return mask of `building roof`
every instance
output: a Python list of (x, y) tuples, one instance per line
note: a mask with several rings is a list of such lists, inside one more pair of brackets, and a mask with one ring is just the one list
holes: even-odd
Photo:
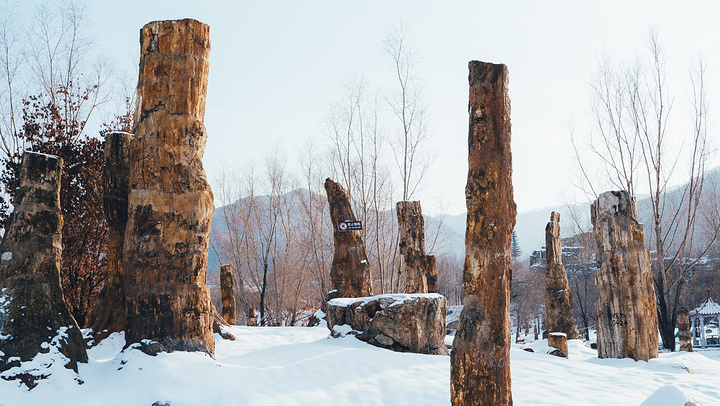
[(689, 314), (691, 317), (699, 315), (703, 316), (716, 315), (720, 315), (720, 304), (715, 302), (709, 297), (699, 306), (693, 310), (690, 311)]

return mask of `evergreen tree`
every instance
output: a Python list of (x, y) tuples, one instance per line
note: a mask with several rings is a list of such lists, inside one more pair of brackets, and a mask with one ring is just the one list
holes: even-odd
[(512, 260), (516, 260), (522, 255), (522, 251), (519, 245), (517, 234), (515, 230), (514, 229), (512, 233), (511, 248), (511, 257), (514, 259)]

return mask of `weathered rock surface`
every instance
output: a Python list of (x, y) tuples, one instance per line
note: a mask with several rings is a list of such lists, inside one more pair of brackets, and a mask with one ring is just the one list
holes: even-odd
[(573, 320), (573, 303), (566, 272), (562, 262), (562, 247), (560, 239), (560, 228), (559, 224), (560, 216), (557, 212), (551, 212), (551, 220), (547, 225), (545, 230), (546, 236), (545, 298), (546, 316), (546, 329), (548, 333), (560, 332), (565, 334), (567, 339), (579, 339), (579, 334)]
[(222, 318), (230, 325), (236, 325), (236, 314), (235, 285), (232, 270), (232, 265), (222, 265), (220, 279), (221, 287), (222, 313)]
[(337, 298), (328, 302), (326, 319), (333, 336), (345, 335), (349, 333), (354, 334), (361, 340), (376, 346), (402, 352), (410, 352), (426, 354), (447, 354), (447, 349), (444, 343), (445, 331), (446, 299), (439, 294), (397, 294), (358, 298)]
[(129, 145), (133, 135), (122, 132), (113, 132), (107, 134), (104, 147), (105, 157), (105, 166), (103, 172), (103, 206), (109, 232), (107, 259), (107, 277), (96, 306), (90, 316), (90, 326), (94, 333), (95, 342), (102, 340), (112, 333), (124, 330), (126, 321), (125, 316), (126, 310), (124, 285), (123, 250), (128, 207), (129, 183)]
[(147, 24), (141, 29), (141, 53), (139, 73), (135, 136), (130, 144), (129, 207), (124, 249), (125, 282), (127, 311), (126, 338), (128, 345), (150, 339), (154, 345), (142, 347), (148, 354), (160, 351), (199, 351), (214, 354), (214, 342), (212, 331), (213, 318), (209, 292), (206, 286), (206, 272), (211, 218), (214, 211), (213, 196), (203, 168), (202, 161), (207, 135), (203, 124), (210, 48), (209, 26), (195, 20), (187, 19), (175, 21), (158, 21)]
[(469, 166), (466, 190), (467, 220), (465, 241), (466, 251), (463, 278), (463, 309), (461, 313), (451, 355), (451, 400), (454, 405), (512, 405), (510, 366), (511, 327), (509, 311), (510, 297), (510, 250), (512, 231), (515, 225), (516, 209), (513, 197), (512, 176), (510, 105), (508, 94), (508, 71), (505, 65), (470, 61), (469, 66)]
[[(62, 160), (56, 157), (27, 151), (23, 155), (19, 186), (13, 201), (14, 211), (9, 219), (0, 249), (0, 372), (19, 366), (21, 361), (29, 361), (41, 352), (48, 352), (49, 346), (55, 346), (67, 359), (66, 367), (77, 371), (77, 362), (87, 362), (88, 358), (84, 341), (76, 321), (70, 313), (64, 301), (60, 281), (60, 263), (62, 251), (62, 231), (63, 219), (60, 206), (60, 183)], [(35, 380), (44, 377), (41, 370), (20, 373), (9, 379), (20, 379), (30, 388), (35, 387)]]
[(679, 339), (679, 350), (687, 352), (693, 352), (693, 347), (691, 331), (691, 327), (689, 313), (689, 308), (686, 306), (680, 306), (677, 311), (677, 323)]
[(631, 358), (635, 360), (646, 360), (658, 357), (658, 331), (655, 295), (649, 257), (644, 242), (644, 229), (637, 219), (637, 210), (634, 198), (625, 191), (603, 192), (591, 206), (591, 218), (600, 268), (594, 275), (599, 294), (596, 306), (598, 358)]
[(356, 219), (350, 203), (348, 192), (338, 183), (329, 178), (323, 183), (327, 193), (331, 219), (334, 230), (334, 255), (332, 263), (330, 277), (333, 290), (327, 294), (326, 300), (341, 297), (364, 297), (372, 295), (372, 284), (369, 265), (364, 243), (360, 231), (354, 230), (339, 231), (338, 223), (348, 221), (355, 221)]
[(424, 219), (419, 201), (401, 201), (396, 204), (399, 232), (399, 244), (400, 252), (403, 257), (403, 269), (406, 276), (406, 293), (437, 293), (437, 274), (436, 261), (434, 256), (425, 255), (425, 240)]

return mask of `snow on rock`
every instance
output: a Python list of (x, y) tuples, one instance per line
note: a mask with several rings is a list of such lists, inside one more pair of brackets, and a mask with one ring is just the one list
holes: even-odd
[(402, 352), (412, 352), (426, 354), (447, 354), (447, 349), (444, 342), (445, 332), (446, 301), (443, 295), (436, 294), (394, 294), (355, 298), (337, 298), (329, 301), (327, 308), (327, 321), (334, 338), (353, 333), (361, 340), (376, 346)]
[(674, 385), (667, 385), (659, 388), (639, 406), (702, 406), (699, 402), (689, 396), (678, 387)]

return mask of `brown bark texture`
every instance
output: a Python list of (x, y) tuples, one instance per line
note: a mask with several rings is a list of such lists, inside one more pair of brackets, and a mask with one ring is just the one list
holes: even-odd
[(596, 306), (598, 358), (631, 358), (635, 360), (647, 360), (658, 357), (658, 330), (655, 293), (649, 257), (645, 245), (644, 229), (637, 219), (637, 210), (634, 198), (627, 191), (609, 191), (601, 194), (591, 207), (591, 218), (600, 268), (594, 275), (599, 294)]
[(565, 334), (567, 339), (579, 339), (579, 334), (573, 320), (573, 303), (566, 272), (562, 260), (562, 247), (560, 237), (560, 215), (552, 211), (550, 220), (545, 229), (546, 242), (545, 293), (546, 320), (547, 324), (546, 329), (548, 333), (558, 332)]
[(331, 269), (330, 277), (333, 290), (327, 294), (326, 301), (334, 298), (343, 297), (355, 298), (359, 297), (372, 296), (372, 284), (369, 265), (364, 243), (360, 231), (355, 230), (339, 231), (338, 222), (353, 221), (357, 220), (350, 204), (348, 192), (338, 183), (329, 178), (325, 180), (324, 186), (327, 193), (331, 219), (334, 230), (334, 254)]
[(248, 311), (248, 314), (246, 318), (246, 325), (249, 326), (257, 326), (257, 317), (256, 312), (254, 308), (250, 308)]
[(568, 350), (567, 337), (565, 333), (557, 332), (549, 332), (548, 335), (548, 346), (557, 349), (553, 351), (552, 350), (551, 354), (559, 357), (568, 358), (569, 351)]
[(105, 159), (105, 165), (103, 171), (103, 206), (109, 234), (107, 257), (107, 277), (97, 303), (90, 316), (90, 326), (93, 331), (95, 343), (107, 337), (110, 333), (124, 331), (126, 319), (125, 315), (126, 309), (124, 283), (123, 250), (125, 231), (128, 217), (129, 173), (129, 146), (133, 135), (122, 132), (113, 132), (107, 134), (104, 147)]
[(508, 71), (505, 65), (471, 61), (469, 65), (469, 166), (466, 190), (467, 218), (465, 242), (466, 250), (463, 278), (463, 309), (460, 316), (451, 354), (451, 400), (454, 405), (512, 405), (509, 350), (511, 343), (509, 306), (510, 302), (510, 246), (516, 215), (512, 184), (510, 102), (508, 95)]
[(210, 226), (214, 210), (213, 197), (202, 163), (207, 137), (203, 123), (210, 49), (209, 26), (195, 20), (152, 21), (142, 28), (135, 135), (130, 145), (129, 196), (128, 219), (124, 249), (125, 282), (127, 311), (126, 338), (128, 345), (146, 339), (152, 340), (152, 344), (139, 347), (150, 354), (162, 351), (201, 351), (212, 355), (214, 351), (212, 328), (213, 318), (209, 292), (206, 283), (206, 273)]
[[(425, 238), (424, 221), (420, 201), (401, 201), (396, 203), (396, 211), (399, 229), (399, 246), (400, 252), (403, 257), (403, 270), (406, 276), (406, 293), (437, 293), (437, 273), (435, 257), (425, 255)], [(430, 290), (432, 286), (435, 290)]]
[(232, 270), (232, 265), (227, 265), (222, 265), (220, 278), (222, 307), (222, 316), (223, 320), (230, 325), (236, 325), (236, 312), (235, 285)]
[[(19, 184), (13, 202), (14, 210), (9, 219), (0, 249), (0, 372), (20, 366), (20, 361), (30, 361), (40, 352), (48, 352), (47, 348), (43, 349), (43, 343), (55, 345), (68, 360), (66, 367), (77, 371), (77, 362), (88, 362), (85, 343), (76, 321), (70, 313), (64, 301), (60, 280), (60, 263), (62, 252), (62, 231), (63, 219), (60, 206), (60, 190), (62, 159), (53, 156), (26, 151), (23, 156)], [(31, 388), (35, 385), (35, 379), (42, 376), (41, 370), (39, 374), (19, 374), (15, 376)], [(12, 379), (4, 375), (3, 379)]]
[(677, 311), (677, 324), (679, 337), (680, 351), (693, 352), (693, 347), (691, 331), (691, 326), (689, 312), (689, 308), (686, 306), (680, 306)]

